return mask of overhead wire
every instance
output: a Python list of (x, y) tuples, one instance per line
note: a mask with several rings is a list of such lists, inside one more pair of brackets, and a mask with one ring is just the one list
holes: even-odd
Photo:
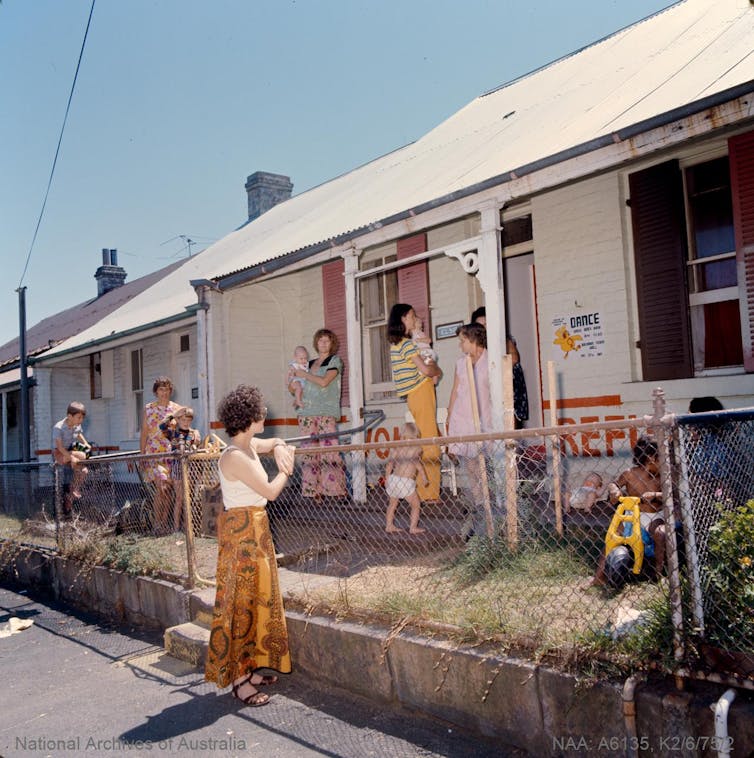
[(24, 279), (30, 262), (35, 243), (44, 214), (52, 183), (66, 125), (86, 43), (96, 0), (92, 0), (90, 11), (72, 84), (68, 99), (52, 166), (47, 186), (42, 205), (19, 284), (19, 290), (23, 285)]

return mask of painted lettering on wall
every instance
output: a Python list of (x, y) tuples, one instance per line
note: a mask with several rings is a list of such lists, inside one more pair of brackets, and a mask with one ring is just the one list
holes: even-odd
[[(637, 441), (639, 434), (636, 428), (622, 429), (612, 429), (585, 431), (569, 434), (565, 434), (560, 437), (561, 454), (579, 457), (611, 457), (615, 455), (616, 442), (619, 449), (633, 448)], [(578, 423), (584, 424), (602, 421), (615, 421), (636, 418), (636, 415), (606, 415), (603, 420), (598, 416), (582, 416), (578, 420), (566, 417), (558, 418), (558, 425), (565, 426)]]
[[(633, 427), (601, 430), (589, 430), (563, 434), (560, 438), (561, 454), (566, 456), (581, 457), (613, 457), (617, 450), (619, 454), (634, 448), (640, 432)], [(558, 418), (558, 425), (563, 426), (604, 421), (618, 421), (636, 418), (636, 414), (628, 415), (608, 415), (601, 416), (596, 415), (582, 416), (578, 418), (564, 417)], [(396, 424), (392, 428), (381, 426), (366, 431), (365, 443), (389, 442), (400, 439), (399, 432), (400, 427)], [(388, 457), (389, 449), (383, 448), (375, 451), (377, 457), (384, 460)]]
[(602, 356), (604, 352), (605, 344), (602, 321), (600, 312), (582, 312), (555, 317), (552, 321), (553, 337), (553, 346), (558, 355), (567, 360), (572, 353), (580, 358), (590, 358)]
[[(381, 426), (372, 429), (368, 429), (365, 436), (365, 441), (367, 444), (372, 442), (376, 443), (384, 441), (387, 442), (399, 439), (399, 426), (392, 426), (392, 437), (388, 428)], [(375, 450), (377, 457), (384, 460), (388, 457), (389, 450), (386, 448)]]

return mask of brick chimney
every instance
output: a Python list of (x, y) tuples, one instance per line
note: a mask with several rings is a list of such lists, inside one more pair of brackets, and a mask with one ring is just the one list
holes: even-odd
[(110, 291), (123, 285), (127, 276), (126, 271), (121, 267), (117, 265), (117, 249), (102, 248), (102, 264), (96, 271), (94, 277), (97, 281), (98, 293), (99, 297)]
[(293, 186), (288, 176), (260, 171), (248, 176), (245, 186), (248, 199), (248, 217), (249, 221), (256, 219), (274, 206), (286, 200), (290, 199)]

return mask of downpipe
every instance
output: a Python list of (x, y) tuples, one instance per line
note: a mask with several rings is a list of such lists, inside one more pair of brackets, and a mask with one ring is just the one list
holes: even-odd
[(715, 733), (715, 740), (717, 748), (717, 755), (722, 758), (731, 755), (730, 747), (731, 743), (728, 732), (728, 715), (730, 706), (736, 696), (736, 690), (730, 687), (712, 707), (714, 711)]
[(626, 746), (626, 754), (627, 758), (638, 758), (638, 741), (636, 717), (636, 713), (635, 692), (638, 685), (644, 681), (644, 676), (640, 674), (635, 674), (628, 677), (624, 683), (622, 693), (624, 721), (627, 739)]

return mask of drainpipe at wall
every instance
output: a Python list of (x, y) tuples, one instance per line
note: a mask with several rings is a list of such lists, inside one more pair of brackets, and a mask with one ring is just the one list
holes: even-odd
[(208, 295), (209, 290), (221, 291), (217, 284), (207, 279), (191, 280), (190, 284), (194, 287), (198, 299), (197, 322), (197, 340), (198, 344), (197, 357), (197, 370), (199, 381), (199, 404), (201, 417), (208, 434), (210, 430), (212, 402), (212, 381), (211, 371), (212, 365), (211, 312)]
[(644, 679), (643, 674), (635, 674), (628, 677), (624, 684), (622, 694), (624, 719), (627, 738), (627, 745), (626, 754), (627, 758), (638, 758), (638, 740), (636, 720), (636, 713), (635, 692), (637, 687)]
[[(350, 418), (352, 427), (358, 426), (363, 415), (364, 405), (364, 397), (362, 368), (362, 353), (359, 290), (355, 277), (358, 271), (360, 251), (352, 246), (344, 255), (345, 296), (346, 310), (353, 308), (353, 312), (347, 314), (346, 321)], [(363, 451), (351, 453), (352, 493), (354, 502), (366, 503), (367, 495), (366, 457)], [(353, 434), (352, 441), (355, 445), (365, 442), (364, 432)]]
[(729, 708), (736, 696), (736, 690), (730, 687), (712, 707), (715, 715), (715, 740), (718, 754), (721, 758), (726, 757), (731, 755), (730, 744), (730, 740), (728, 732), (728, 718)]

